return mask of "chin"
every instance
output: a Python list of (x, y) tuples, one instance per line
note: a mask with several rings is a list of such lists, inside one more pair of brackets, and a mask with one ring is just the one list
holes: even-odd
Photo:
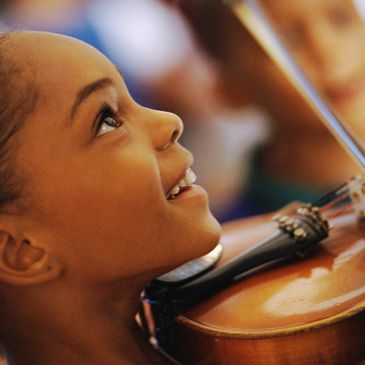
[(210, 212), (201, 223), (199, 229), (196, 236), (200, 239), (196, 242), (197, 246), (197, 251), (196, 257), (202, 256), (213, 250), (218, 243), (220, 239), (222, 230), (220, 225), (214, 216)]

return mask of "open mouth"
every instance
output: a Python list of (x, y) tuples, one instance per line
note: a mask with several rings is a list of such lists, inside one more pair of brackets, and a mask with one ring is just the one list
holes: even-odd
[(183, 192), (189, 188), (189, 186), (195, 182), (197, 178), (194, 172), (193, 172), (190, 168), (186, 170), (186, 174), (185, 175), (171, 190), (166, 196), (168, 200), (171, 200), (175, 198)]

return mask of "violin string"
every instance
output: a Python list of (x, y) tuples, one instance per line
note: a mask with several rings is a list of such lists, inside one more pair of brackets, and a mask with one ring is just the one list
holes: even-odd
[(321, 207), (333, 201), (336, 197), (341, 196), (344, 194), (349, 193), (348, 188), (348, 184), (346, 183), (339, 188), (335, 189), (323, 196), (312, 204), (312, 205), (317, 207)]
[(339, 203), (344, 203), (346, 199), (350, 199), (351, 202), (351, 197), (349, 193), (348, 194), (342, 195), (337, 197), (331, 201), (326, 204), (320, 205), (314, 205), (322, 209), (326, 210), (331, 209), (331, 208)]
[(332, 219), (344, 214), (350, 211), (350, 208), (353, 208), (353, 203), (348, 204), (350, 205), (345, 205), (340, 208), (332, 213), (333, 214), (328, 214), (327, 217), (328, 219)]

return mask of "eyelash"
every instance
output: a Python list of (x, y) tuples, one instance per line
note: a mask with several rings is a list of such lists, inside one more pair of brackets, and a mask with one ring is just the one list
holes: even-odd
[(117, 117), (115, 112), (113, 110), (109, 105), (104, 105), (100, 111), (96, 120), (95, 135), (96, 136), (101, 136), (108, 133), (112, 132), (112, 130), (101, 133), (103, 125), (104, 124), (105, 124), (107, 119), (112, 120), (112, 121), (114, 125), (112, 127), (109, 123), (109, 127), (117, 129), (120, 128), (123, 124)]

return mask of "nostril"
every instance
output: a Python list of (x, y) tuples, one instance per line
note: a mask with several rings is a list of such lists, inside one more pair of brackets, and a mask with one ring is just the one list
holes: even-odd
[(182, 132), (182, 128), (178, 127), (174, 129), (170, 135), (168, 142), (160, 149), (163, 150), (167, 148), (174, 143), (178, 141)]
[(172, 134), (170, 139), (170, 143), (172, 143), (176, 142), (179, 137), (180, 133), (179, 130), (175, 129), (177, 130), (174, 130)]
[(172, 144), (177, 141), (180, 135), (180, 134), (179, 130), (174, 130), (170, 137), (170, 138), (167, 143), (162, 146), (161, 149), (161, 150), (165, 150), (166, 149)]

